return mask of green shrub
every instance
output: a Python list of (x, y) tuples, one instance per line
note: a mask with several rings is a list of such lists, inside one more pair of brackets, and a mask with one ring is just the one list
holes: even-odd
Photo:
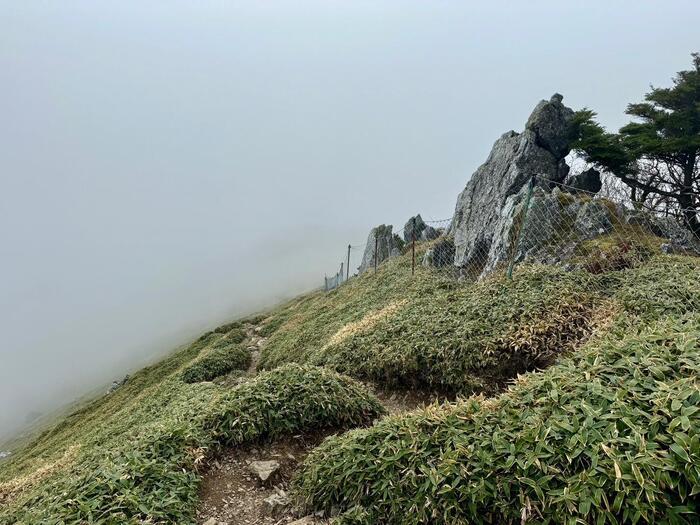
[(190, 364), (182, 373), (182, 380), (187, 383), (192, 383), (206, 381), (210, 381), (216, 378), (224, 375), (234, 370), (242, 370), (249, 366), (251, 359), (251, 355), (249, 351), (239, 345), (229, 343), (228, 345), (216, 347), (203, 357)]
[(210, 418), (206, 425), (217, 442), (233, 445), (261, 436), (274, 437), (278, 435), (322, 427), (348, 427), (365, 425), (385, 411), (375, 397), (368, 394), (364, 386), (349, 378), (320, 367), (301, 366), (292, 364), (260, 374), (253, 380), (238, 387), (224, 398), (219, 411)]
[(234, 321), (220, 326), (213, 330), (215, 333), (226, 334), (234, 329), (243, 328), (243, 321), (239, 320), (238, 321)]
[(609, 336), (589, 344), (547, 371), (524, 376), (505, 393), (494, 399), (475, 398), (383, 420), (373, 427), (330, 438), (309, 455), (295, 484), (298, 497), (311, 508), (330, 510), (334, 505), (350, 511), (344, 520), (349, 523), (518, 523), (529, 520), (545, 523), (697, 523), (700, 518), (700, 387), (697, 380), (700, 369), (700, 314), (680, 319), (665, 319), (637, 331), (633, 323), (620, 323)]
[(332, 428), (366, 424), (382, 413), (381, 404), (360, 384), (329, 370), (291, 365), (258, 376), (226, 392), (213, 385), (185, 385), (172, 380), (163, 386), (178, 400), (161, 419), (145, 425), (135, 425), (118, 445), (107, 449), (96, 448), (68, 471), (45, 482), (11, 509), (0, 510), (0, 524), (63, 523), (67, 524), (158, 523), (194, 523), (199, 481), (195, 468), (210, 448), (224, 444), (236, 445), (289, 433), (310, 432), (320, 428)]

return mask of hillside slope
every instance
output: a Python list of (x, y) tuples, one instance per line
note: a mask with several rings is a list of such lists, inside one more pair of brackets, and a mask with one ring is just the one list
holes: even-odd
[[(0, 523), (195, 523), (202, 466), (222, 448), (320, 428), (341, 429), (368, 425), (385, 411), (359, 379), (383, 388), (433, 392), (449, 397), (479, 395), (379, 420), (374, 426), (330, 438), (308, 457), (295, 483), (297, 500), (311, 510), (342, 511), (340, 521), (366, 523), (435, 523), (553, 521), (564, 515), (581, 522), (696, 521), (700, 487), (699, 398), (700, 258), (656, 255), (627, 270), (592, 273), (539, 265), (521, 265), (511, 280), (497, 275), (477, 283), (457, 282), (452, 275), (420, 266), (412, 277), (409, 254), (398, 257), (332, 291), (307, 294), (259, 318), (230, 323), (134, 376), (124, 386), (73, 414), (18, 454), (0, 470)], [(254, 330), (266, 337), (258, 374), (244, 375), (250, 357), (241, 351), (242, 334)]]

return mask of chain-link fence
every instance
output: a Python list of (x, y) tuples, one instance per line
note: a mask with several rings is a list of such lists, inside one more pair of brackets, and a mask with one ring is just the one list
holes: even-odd
[(365, 244), (348, 245), (343, 269), (335, 277), (326, 278), (325, 290), (333, 289), (357, 274), (376, 270), (385, 261), (393, 257), (410, 253), (412, 258), (411, 272), (422, 266), (454, 273), (456, 278), (474, 281), (502, 271), (511, 279), (517, 266), (523, 263), (557, 265), (569, 270), (582, 269), (594, 274), (633, 267), (657, 253), (700, 256), (700, 236), (686, 225), (684, 209), (652, 208), (633, 201), (622, 186), (609, 184), (596, 193), (548, 180), (534, 177), (519, 192), (507, 198), (498, 216), (475, 231), (460, 229), (461, 219), (460, 215), (440, 220), (423, 220), (420, 215), (411, 218), (402, 229), (395, 232), (390, 224), (373, 227)]

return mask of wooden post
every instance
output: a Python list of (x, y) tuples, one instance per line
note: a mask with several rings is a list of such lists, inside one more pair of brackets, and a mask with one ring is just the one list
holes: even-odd
[(378, 252), (378, 236), (376, 228), (375, 230), (375, 245), (374, 264), (374, 268), (375, 274), (377, 270)]
[(348, 247), (347, 258), (346, 277), (346, 281), (349, 280), (349, 276), (350, 260), (350, 256), (351, 246), (349, 243)]
[(415, 273), (415, 252), (416, 230), (416, 219), (414, 216), (412, 219), (412, 275), (416, 274)]

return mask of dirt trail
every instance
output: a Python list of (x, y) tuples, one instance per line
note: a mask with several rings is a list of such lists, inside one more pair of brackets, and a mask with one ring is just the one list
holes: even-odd
[[(330, 432), (307, 434), (281, 438), (272, 443), (259, 443), (228, 449), (209, 463), (208, 469), (204, 474), (200, 492), (200, 503), (197, 515), (197, 523), (204, 525), (282, 525), (294, 523), (299, 517), (289, 505), (273, 504), (270, 498), (283, 502), (287, 494), (290, 480), (309, 451), (320, 443)], [(384, 391), (368, 385), (386, 408), (390, 415), (408, 411), (429, 404), (439, 396), (409, 391)], [(257, 375), (260, 355), (267, 339), (260, 335), (260, 328), (249, 324), (245, 326), (247, 339), (243, 344), (251, 351), (251, 363), (244, 377), (238, 377), (233, 384)], [(263, 484), (250, 468), (250, 464), (256, 461), (275, 461), (280, 465), (271, 478), (271, 482)], [(307, 517), (301, 522), (306, 525), (327, 523), (319, 517)]]
[(260, 328), (249, 324), (246, 325), (247, 347), (251, 352), (251, 362), (247, 372), (248, 377), (256, 374), (260, 358), (260, 354), (263, 346), (266, 342), (266, 338), (260, 335)]
[[(301, 435), (283, 438), (271, 443), (259, 443), (229, 449), (212, 463), (209, 471), (205, 473), (200, 492), (200, 505), (198, 513), (198, 523), (236, 525), (278, 525), (291, 523), (300, 518), (294, 516), (291, 507), (280, 504), (271, 505), (265, 501), (271, 497), (283, 497), (287, 494), (290, 480), (307, 453), (321, 442), (325, 435), (317, 434), (310, 436)], [(273, 474), (271, 483), (263, 484), (248, 466), (254, 461), (278, 461), (279, 469)], [(315, 523), (323, 523), (320, 519)]]

